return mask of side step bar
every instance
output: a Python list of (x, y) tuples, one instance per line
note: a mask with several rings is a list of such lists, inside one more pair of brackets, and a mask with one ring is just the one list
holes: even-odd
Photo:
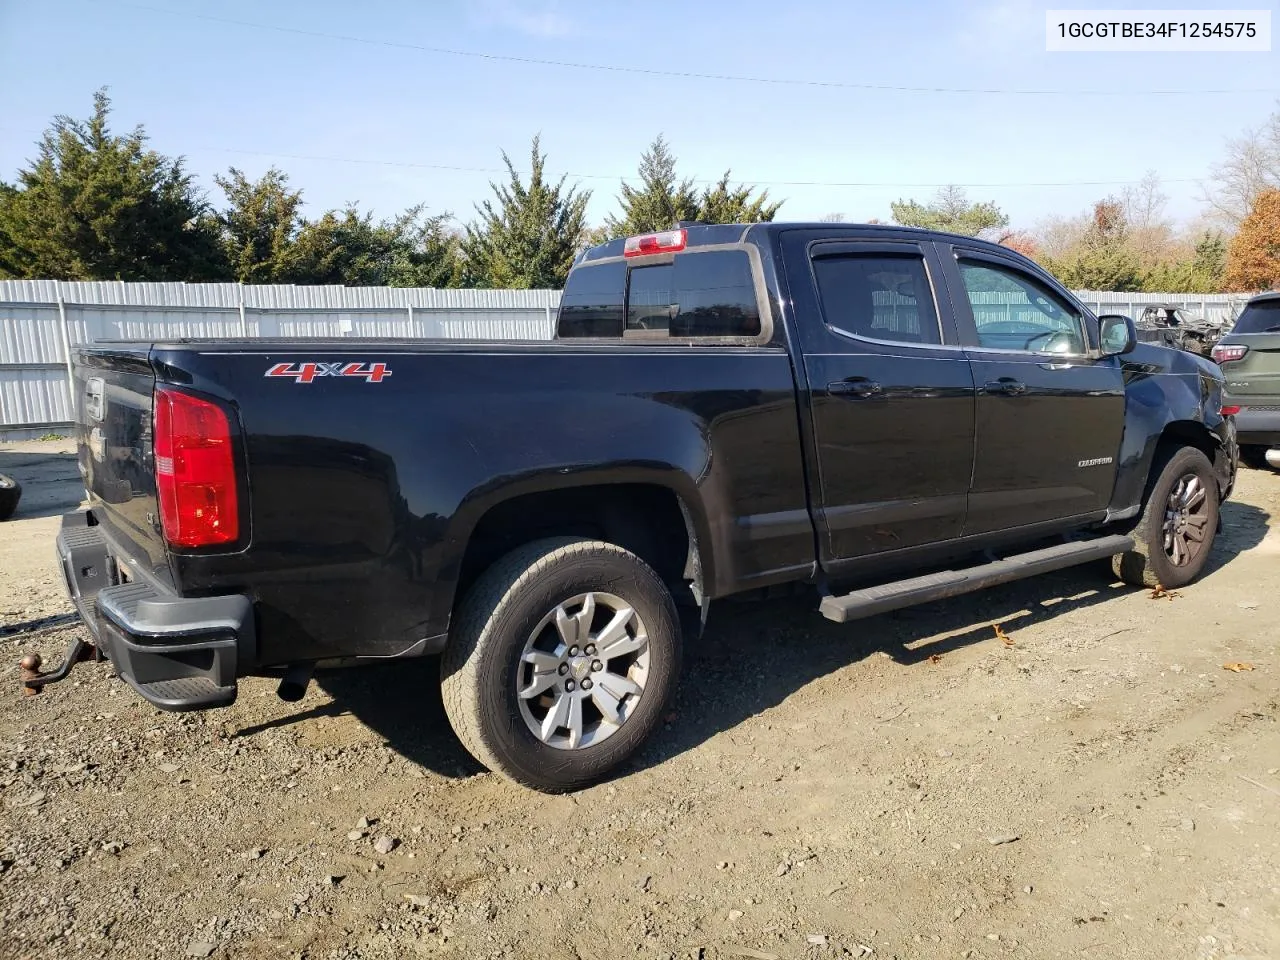
[(988, 587), (1108, 557), (1131, 550), (1134, 545), (1133, 537), (1124, 535), (1111, 535), (1088, 540), (1072, 541), (959, 570), (950, 570), (858, 590), (842, 596), (824, 597), (819, 610), (826, 619), (842, 623), (921, 603), (960, 595)]

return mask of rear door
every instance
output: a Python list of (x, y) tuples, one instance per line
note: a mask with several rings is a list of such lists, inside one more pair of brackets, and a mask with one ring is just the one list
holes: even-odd
[(823, 562), (829, 569), (861, 557), (954, 539), (962, 530), (973, 459), (974, 383), (938, 282), (939, 268), (931, 242), (835, 238), (817, 231), (795, 230), (781, 236), (805, 372), (809, 387), (817, 471), (818, 521)]
[(1098, 336), (1096, 320), (1053, 283), (1015, 259), (985, 249), (950, 247), (951, 255), (943, 257), (977, 391), (973, 479), (964, 531), (966, 536), (1038, 524), (1051, 524), (1105, 510), (1110, 502), (1124, 425), (1125, 393), (1119, 358), (1095, 359), (1091, 352)]

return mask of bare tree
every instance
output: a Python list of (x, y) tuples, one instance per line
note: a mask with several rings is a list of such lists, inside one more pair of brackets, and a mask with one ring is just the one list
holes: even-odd
[(839, 223), (846, 222), (845, 215), (841, 212), (832, 212), (823, 215), (820, 219), (820, 222), (827, 223)]
[(1157, 226), (1164, 222), (1164, 210), (1169, 197), (1160, 190), (1161, 182), (1155, 170), (1149, 170), (1139, 182), (1129, 185), (1122, 191), (1121, 198), (1127, 223), (1131, 229), (1139, 230)]
[(1276, 109), (1259, 128), (1246, 130), (1240, 137), (1228, 141), (1224, 159), (1212, 168), (1208, 183), (1202, 184), (1203, 198), (1223, 225), (1233, 230), (1237, 228), (1253, 207), (1260, 195), (1267, 190), (1280, 188), (1280, 109)]
[(1160, 180), (1155, 171), (1148, 171), (1142, 180), (1125, 188), (1120, 197), (1124, 218), (1128, 228), (1128, 245), (1137, 256), (1144, 267), (1151, 267), (1169, 254), (1174, 243), (1174, 225), (1165, 212), (1169, 196), (1160, 190)]
[(1060, 259), (1082, 242), (1090, 226), (1091, 218), (1089, 214), (1082, 213), (1071, 217), (1054, 216), (1047, 218), (1036, 225), (1033, 234), (1041, 252), (1047, 257), (1054, 259)]

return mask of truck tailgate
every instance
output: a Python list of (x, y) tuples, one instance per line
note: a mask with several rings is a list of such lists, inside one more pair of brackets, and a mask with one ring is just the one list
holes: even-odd
[(75, 353), (73, 364), (77, 394), (77, 433), (79, 462), (93, 514), (105, 535), (116, 544), (119, 554), (147, 567), (145, 571), (172, 587), (163, 536), (160, 527), (152, 445), (152, 408), (156, 376), (149, 358), (150, 344), (83, 347)]

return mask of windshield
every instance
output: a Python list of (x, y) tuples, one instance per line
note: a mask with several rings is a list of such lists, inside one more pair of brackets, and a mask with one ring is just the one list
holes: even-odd
[(1231, 332), (1235, 334), (1244, 334), (1270, 332), (1280, 332), (1280, 299), (1256, 302), (1247, 305), (1236, 322)]

